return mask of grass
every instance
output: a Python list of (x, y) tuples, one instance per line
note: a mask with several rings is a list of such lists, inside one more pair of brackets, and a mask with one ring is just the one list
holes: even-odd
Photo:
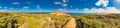
[[(47, 14), (28, 14), (14, 13), (2, 13), (1, 11), (0, 16), (0, 28), (19, 28), (17, 27), (26, 28), (61, 28), (61, 27), (65, 22), (69, 20), (68, 16), (61, 15)], [(77, 25), (76, 27), (79, 28), (120, 28), (120, 21), (119, 23), (120, 19), (120, 14), (107, 14), (103, 15), (88, 15), (74, 16), (70, 16), (73, 17), (76, 19)]]
[[(53, 26), (56, 27), (61, 27), (64, 23), (64, 22), (68, 20), (66, 16), (60, 16), (49, 14), (26, 14), (12, 13), (1, 13), (0, 16), (1, 16), (0, 19), (0, 28), (15, 28), (20, 27), (24, 25), (27, 26), (23, 28), (48, 28), (51, 24), (54, 25), (59, 25), (57, 26)], [(25, 24), (26, 23), (28, 24)]]

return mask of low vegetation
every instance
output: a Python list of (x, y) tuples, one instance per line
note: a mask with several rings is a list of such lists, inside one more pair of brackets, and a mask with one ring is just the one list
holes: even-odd
[(79, 16), (75, 17), (76, 19), (77, 25), (78, 23), (77, 28), (120, 28), (120, 14), (108, 14), (106, 15), (89, 15)]
[(61, 28), (61, 27), (65, 22), (66, 21), (69, 19), (65, 16), (60, 16), (49, 14), (26, 14), (12, 13), (0, 13), (0, 28), (51, 28), (49, 27), (54, 28)]
[[(71, 20), (70, 19), (69, 16), (60, 15), (48, 14), (28, 14), (14, 13), (2, 13), (1, 11), (0, 16), (0, 28), (61, 28), (66, 22), (67, 21)], [(76, 27), (79, 28), (120, 28), (120, 14), (108, 14), (104, 15), (88, 15), (74, 16), (70, 16), (70, 17), (74, 17), (76, 19), (77, 25)]]

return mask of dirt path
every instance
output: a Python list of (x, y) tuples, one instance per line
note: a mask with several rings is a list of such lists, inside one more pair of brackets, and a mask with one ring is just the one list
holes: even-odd
[(76, 23), (75, 18), (70, 17), (71, 19), (62, 27), (65, 28), (76, 28)]
[(17, 28), (27, 28), (28, 24), (26, 23), (25, 23), (19, 27)]

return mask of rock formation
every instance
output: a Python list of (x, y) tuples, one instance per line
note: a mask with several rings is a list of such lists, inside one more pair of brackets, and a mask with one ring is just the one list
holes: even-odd
[(55, 12), (50, 13), (52, 14), (59, 15), (70, 16), (69, 14), (62, 12), (55, 11)]

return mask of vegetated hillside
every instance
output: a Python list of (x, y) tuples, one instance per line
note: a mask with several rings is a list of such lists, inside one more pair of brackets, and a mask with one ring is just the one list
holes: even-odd
[[(0, 13), (0, 28), (60, 28), (64, 26), (66, 22), (68, 24), (70, 23), (68, 23), (71, 18), (68, 17), (73, 17), (73, 16), (58, 15), (54, 14), (28, 14), (14, 13)], [(77, 26), (75, 27), (80, 28), (120, 28), (120, 14), (108, 14), (104, 15), (88, 15), (74, 16), (74, 19), (76, 19), (77, 25), (76, 23)], [(70, 22), (72, 22), (71, 20)]]
[(120, 28), (120, 14), (107, 14), (105, 15), (89, 15), (79, 16), (75, 17), (76, 19), (77, 24), (77, 28)]
[(12, 13), (0, 13), (0, 28), (61, 28), (61, 27), (68, 19), (68, 17), (66, 16), (59, 16), (61, 15), (57, 16), (59, 15), (47, 14), (26, 14)]

